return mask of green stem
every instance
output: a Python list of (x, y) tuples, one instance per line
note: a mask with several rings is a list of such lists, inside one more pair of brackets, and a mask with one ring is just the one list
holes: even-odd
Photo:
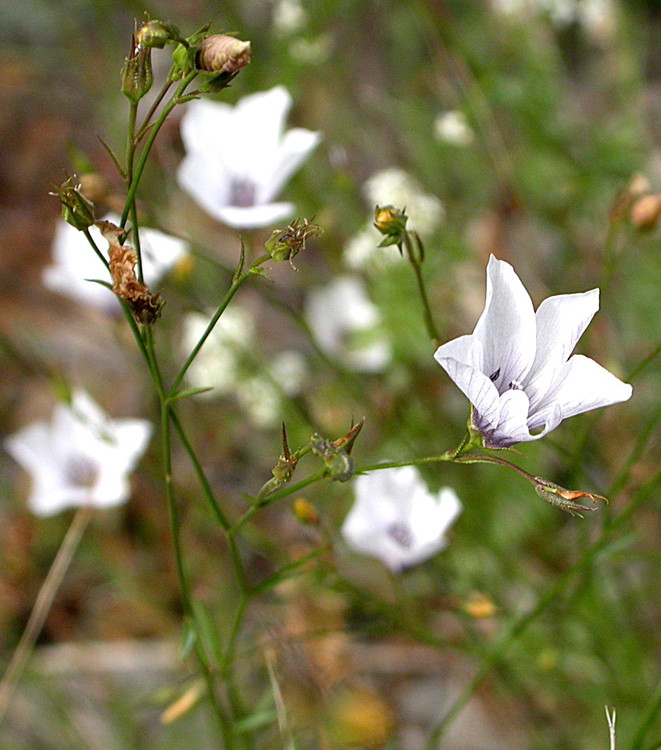
[(420, 264), (411, 260), (411, 264), (414, 271), (418, 287), (421, 302), (423, 309), (423, 315), (428, 334), (433, 345), (436, 349), (440, 344), (440, 338), (436, 326), (434, 322), (428, 297), (422, 275)]
[(144, 136), (149, 126), (150, 121), (156, 110), (174, 82), (168, 76), (168, 79), (151, 106), (135, 138), (135, 142), (139, 143)]
[(661, 480), (661, 470), (659, 470), (653, 479), (644, 487), (639, 490), (629, 504), (605, 531), (597, 541), (585, 550), (575, 565), (563, 572), (534, 608), (514, 622), (505, 634), (486, 657), (482, 665), (467, 687), (431, 732), (424, 750), (437, 750), (440, 739), (454, 719), (458, 716), (482, 684), (493, 667), (498, 664), (515, 641), (548, 607), (561, 593), (568, 582), (577, 574), (587, 568), (594, 559), (606, 546), (615, 532), (628, 521), (640, 504), (653, 494), (657, 485)]
[(201, 337), (193, 348), (186, 361), (175, 378), (169, 392), (171, 396), (175, 394), (187, 372), (202, 347), (214, 328), (223, 313), (238, 290), (252, 274), (252, 270), (259, 267), (265, 262), (270, 259), (270, 255), (263, 255), (251, 264), (247, 271), (237, 274), (233, 280), (229, 289)]
[(174, 95), (166, 105), (152, 127), (148, 138), (142, 151), (131, 180), (125, 204), (120, 223), (120, 227), (124, 227), (127, 221), (130, 208), (135, 198), (136, 191), (144, 170), (151, 149), (160, 129), (170, 113), (179, 102), (179, 97), (181, 97), (189, 84), (196, 76), (197, 72), (193, 71), (183, 78)]

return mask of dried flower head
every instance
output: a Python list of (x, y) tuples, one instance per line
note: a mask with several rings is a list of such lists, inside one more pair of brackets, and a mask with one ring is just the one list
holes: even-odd
[(101, 221), (96, 224), (109, 244), (109, 266), (113, 281), (112, 291), (129, 306), (137, 321), (145, 325), (150, 325), (159, 317), (164, 303), (160, 299), (160, 292), (154, 295), (145, 284), (137, 278), (135, 268), (137, 261), (137, 253), (132, 247), (120, 244), (120, 240), (125, 236), (125, 231), (108, 221)]
[(265, 248), (276, 263), (288, 259), (293, 268), (292, 260), (300, 251), (305, 249), (307, 238), (319, 236), (324, 232), (320, 226), (312, 223), (313, 217), (309, 220), (305, 218), (296, 220), (283, 230), (278, 229), (273, 231), (270, 237), (265, 244)]

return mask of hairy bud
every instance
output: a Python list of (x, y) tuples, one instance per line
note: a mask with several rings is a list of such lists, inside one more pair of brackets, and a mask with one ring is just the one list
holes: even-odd
[(250, 63), (251, 55), (251, 43), (247, 41), (242, 41), (233, 37), (221, 34), (216, 34), (208, 37), (202, 41), (198, 49), (196, 63), (198, 69), (206, 72), (234, 74)]

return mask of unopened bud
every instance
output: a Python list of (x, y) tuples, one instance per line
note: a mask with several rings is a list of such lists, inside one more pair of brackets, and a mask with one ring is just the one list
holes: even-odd
[(59, 196), (62, 206), (62, 215), (65, 221), (80, 231), (87, 229), (95, 223), (94, 206), (92, 202), (85, 197), (81, 191), (81, 186), (73, 184), (71, 177), (51, 194)]
[(133, 104), (137, 104), (151, 88), (153, 81), (153, 76), (151, 62), (151, 48), (140, 44), (137, 40), (136, 33), (132, 37), (132, 44), (131, 53), (126, 60), (122, 73), (122, 80), (121, 91)]
[(631, 212), (631, 220), (634, 227), (642, 231), (650, 230), (655, 227), (661, 215), (661, 195), (655, 194), (651, 195), (646, 195), (638, 199), (634, 205)]
[(333, 700), (328, 717), (329, 730), (335, 746), (339, 748), (379, 748), (384, 746), (395, 727), (393, 712), (381, 697), (370, 691), (356, 686), (341, 691)]
[(463, 607), (466, 613), (474, 619), (487, 619), (492, 617), (496, 611), (496, 607), (493, 601), (485, 594), (478, 592), (471, 595), (465, 603)]
[(379, 246), (384, 247), (392, 245), (401, 245), (408, 218), (404, 211), (397, 208), (391, 205), (381, 207), (377, 205), (375, 211), (375, 220), (374, 225), (384, 237)]
[(293, 512), (300, 523), (307, 525), (318, 525), (320, 522), (320, 517), (315, 507), (310, 502), (300, 496), (294, 500), (293, 507)]
[(151, 20), (140, 27), (136, 34), (136, 43), (143, 47), (163, 49), (167, 43), (175, 41), (179, 39), (179, 30), (170, 24), (155, 20)]
[(247, 41), (242, 41), (233, 37), (221, 34), (209, 36), (201, 42), (197, 53), (196, 64), (198, 69), (209, 72), (235, 74), (243, 67), (249, 64), (251, 57), (251, 43)]

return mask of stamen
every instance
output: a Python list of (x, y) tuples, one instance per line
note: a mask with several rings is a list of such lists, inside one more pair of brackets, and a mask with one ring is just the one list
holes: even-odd
[(256, 192), (256, 186), (252, 181), (246, 178), (233, 178), (230, 190), (230, 205), (238, 207), (250, 207), (255, 204)]
[(499, 367), (497, 370), (492, 373), (489, 377), (489, 378), (493, 383), (497, 380), (500, 375), (501, 370)]
[(387, 534), (398, 544), (405, 549), (409, 549), (413, 546), (414, 540), (413, 534), (409, 526), (402, 522), (394, 522), (387, 530)]

